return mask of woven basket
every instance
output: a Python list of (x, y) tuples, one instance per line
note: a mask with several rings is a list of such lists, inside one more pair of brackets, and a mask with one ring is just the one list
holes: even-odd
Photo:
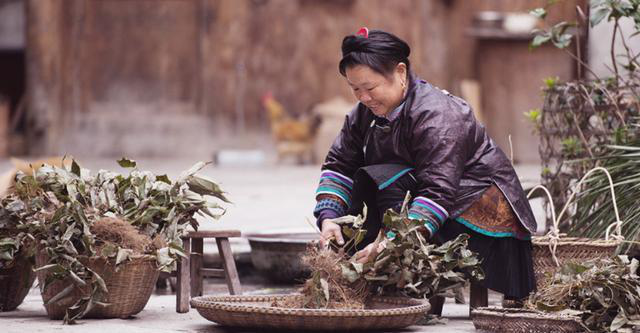
[[(35, 274), (32, 269), (33, 265), (31, 259), (25, 257), (22, 252), (16, 253), (13, 261), (6, 267), (0, 269), (0, 312), (14, 310), (21, 304), (28, 293), (35, 279)], [(0, 238), (9, 237), (14, 237), (18, 231), (4, 229), (0, 229)]]
[(579, 316), (555, 315), (537, 311), (518, 309), (509, 309), (488, 307), (473, 309), (471, 313), (472, 320), (476, 330), (501, 333), (505, 332), (512, 333), (547, 333), (552, 332), (563, 333), (584, 332)]
[(0, 312), (5, 311), (10, 311), (14, 310), (22, 303), (29, 291), (35, 279), (36, 275), (32, 270), (33, 265), (31, 261), (18, 253), (11, 265), (7, 268), (0, 269)]
[[(146, 255), (132, 258), (129, 262), (119, 264), (117, 272), (112, 262), (102, 258), (95, 258), (79, 257), (78, 260), (102, 277), (106, 284), (108, 292), (104, 301), (110, 305), (104, 306), (97, 305), (83, 318), (126, 318), (136, 314), (143, 310), (153, 292), (159, 273), (156, 264), (156, 259), (152, 256)], [(87, 288), (77, 288), (68, 296), (53, 304), (45, 304), (52, 298), (67, 287), (72, 282), (68, 280), (59, 280), (52, 282), (43, 292), (42, 288), (49, 273), (45, 270), (36, 272), (49, 319), (64, 319), (66, 309), (75, 303), (80, 297), (88, 295), (89, 291)], [(45, 251), (40, 251), (36, 256), (36, 267), (42, 267), (48, 263), (48, 258)]]
[[(612, 257), (615, 253), (618, 246), (622, 243), (621, 228), (622, 223), (619, 216), (614, 189), (613, 182), (607, 170), (601, 167), (597, 167), (587, 172), (577, 185), (578, 189), (590, 174), (596, 171), (604, 171), (608, 177), (614, 208), (616, 221), (609, 226), (606, 231), (605, 239), (599, 239), (568, 237), (560, 237), (558, 226), (559, 222), (578, 190), (574, 191), (556, 219), (552, 198), (548, 190), (542, 185), (535, 186), (529, 193), (528, 198), (536, 189), (542, 189), (546, 194), (550, 204), (553, 224), (546, 236), (532, 238), (533, 249), (533, 265), (538, 289), (545, 285), (559, 267), (568, 262), (579, 262), (587, 260)], [(616, 234), (614, 238), (610, 238), (610, 232), (613, 227)]]
[(270, 307), (273, 301), (291, 298), (299, 298), (303, 295), (271, 295), (267, 296), (240, 296), (196, 297), (191, 300), (191, 306), (197, 309), (202, 316), (209, 320), (225, 326), (262, 329), (291, 330), (319, 330), (324, 331), (347, 330), (394, 329), (406, 327), (414, 324), (421, 319), (430, 308), (429, 303), (414, 299), (383, 297), (372, 298), (367, 304), (369, 308), (364, 310), (334, 309), (294, 309), (275, 307)]

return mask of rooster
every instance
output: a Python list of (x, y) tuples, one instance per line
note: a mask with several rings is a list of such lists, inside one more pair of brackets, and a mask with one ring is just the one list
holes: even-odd
[(14, 167), (0, 176), (0, 198), (2, 198), (8, 194), (13, 190), (16, 175), (20, 171), (26, 174), (31, 174), (45, 164), (51, 166), (62, 167), (63, 165), (67, 167), (71, 164), (71, 158), (53, 157), (51, 158), (47, 158), (31, 162), (24, 161), (16, 158), (10, 158)]
[(316, 116), (296, 119), (287, 114), (282, 104), (275, 99), (271, 93), (268, 93), (263, 96), (263, 106), (267, 112), (269, 117), (272, 136), (275, 142), (279, 162), (285, 155), (295, 155), (300, 163), (305, 162), (305, 156), (307, 156), (309, 162), (313, 162), (313, 142), (320, 123), (320, 118)]

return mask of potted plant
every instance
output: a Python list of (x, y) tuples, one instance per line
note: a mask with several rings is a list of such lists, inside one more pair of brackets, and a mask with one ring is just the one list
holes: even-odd
[[(577, 7), (579, 22), (560, 22), (544, 30), (537, 30), (531, 44), (532, 49), (547, 42), (563, 50), (577, 62), (578, 80), (560, 83), (556, 77), (545, 80), (543, 109), (527, 114), (535, 123), (541, 139), (539, 150), (542, 161), (542, 183), (551, 191), (556, 208), (562, 208), (571, 194), (572, 185), (594, 167), (603, 164), (603, 157), (610, 155), (612, 146), (637, 145), (640, 136), (636, 120), (640, 115), (640, 57), (628, 45), (628, 38), (634, 38), (640, 31), (640, 0), (591, 0), (589, 4), (589, 18)], [(584, 62), (579, 43), (575, 52), (569, 50), (572, 40), (580, 41), (578, 33), (586, 23), (593, 27), (606, 21), (613, 22), (610, 51), (612, 65), (608, 67), (612, 74), (607, 77), (600, 77)], [(577, 217), (584, 218), (585, 214), (580, 212), (594, 208), (579, 200), (574, 218), (559, 222), (564, 232)], [(635, 32), (626, 38), (620, 31), (621, 20), (633, 20)], [(534, 9), (531, 13), (545, 19), (547, 9), (557, 1), (548, 1), (547, 7)], [(590, 72), (592, 79), (582, 80), (582, 71)], [(615, 40), (622, 40), (622, 51), (616, 48)], [(592, 237), (605, 235), (601, 232), (584, 234)], [(623, 201), (620, 210), (625, 210)], [(609, 199), (602, 195), (602, 200)]]
[(131, 169), (128, 175), (102, 170), (92, 174), (73, 161), (69, 168), (43, 166), (31, 175), (19, 174), (16, 178), (16, 191), (2, 202), (2, 211), (23, 230), (23, 234), (36, 241), (31, 243), (19, 242), (19, 246), (35, 248), (36, 269), (48, 317), (71, 323), (82, 317), (128, 317), (142, 310), (149, 298), (160, 270), (169, 271), (174, 270), (176, 261), (183, 253), (181, 237), (187, 227), (198, 228), (197, 214), (218, 219), (225, 210), (210, 198), (228, 202), (222, 191), (216, 183), (195, 174), (207, 164), (201, 162), (181, 174), (174, 182), (165, 175), (156, 175), (150, 172), (138, 170), (134, 161), (121, 158), (120, 167)]

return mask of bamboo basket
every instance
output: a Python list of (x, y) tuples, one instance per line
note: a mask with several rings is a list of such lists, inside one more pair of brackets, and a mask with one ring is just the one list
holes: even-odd
[[(34, 282), (36, 276), (33, 270), (32, 257), (31, 259), (24, 256), (23, 252), (18, 252), (13, 261), (9, 266), (0, 269), (0, 312), (15, 310), (24, 300)], [(0, 238), (7, 237), (14, 235), (11, 231), (4, 229), (0, 231)]]
[(492, 307), (486, 307), (482, 308), (472, 309), (471, 316), (474, 326), (477, 330), (500, 333), (547, 333), (551, 332), (566, 333), (583, 332), (584, 330), (579, 317), (572, 315), (566, 315), (550, 314), (533, 310), (496, 308)]
[(225, 326), (259, 329), (260, 331), (268, 329), (302, 331), (306, 330), (321, 331), (338, 331), (398, 329), (412, 325), (424, 317), (430, 306), (428, 302), (415, 299), (392, 297), (373, 297), (367, 304), (368, 309), (310, 309), (271, 307), (273, 301), (304, 296), (297, 294), (293, 295), (239, 296), (195, 297), (191, 301), (191, 306), (196, 309), (204, 318)]
[[(104, 302), (109, 304), (105, 306), (96, 305), (83, 318), (127, 318), (142, 311), (149, 299), (154, 289), (159, 273), (154, 256), (142, 255), (133, 258), (129, 261), (120, 264), (116, 272), (113, 261), (98, 257), (78, 257), (80, 261), (103, 278), (106, 284), (108, 292)], [(53, 281), (46, 289), (42, 290), (46, 280), (50, 273), (45, 270), (36, 271), (48, 318), (53, 319), (63, 319), (67, 308), (71, 306), (81, 297), (88, 295), (90, 291), (88, 288), (77, 288), (68, 296), (61, 299), (57, 302), (49, 304), (46, 303), (72, 283), (69, 279)], [(36, 266), (41, 267), (48, 264), (48, 257), (45, 251), (40, 251), (36, 256)]]
[[(600, 239), (565, 237), (559, 232), (558, 225), (560, 219), (578, 190), (574, 191), (556, 219), (552, 198), (548, 190), (542, 185), (535, 186), (529, 193), (529, 198), (536, 189), (542, 189), (546, 194), (550, 203), (553, 224), (548, 234), (540, 237), (533, 237), (532, 241), (533, 247), (533, 265), (538, 289), (544, 286), (562, 264), (569, 262), (577, 262), (601, 258), (606, 258), (614, 256), (617, 248), (622, 242), (621, 227), (622, 223), (619, 216), (613, 182), (610, 175), (606, 169), (601, 167), (596, 167), (587, 172), (577, 185), (577, 189), (590, 174), (596, 171), (604, 171), (608, 177), (616, 220), (606, 230), (605, 239)], [(613, 227), (615, 235), (610, 234)]]

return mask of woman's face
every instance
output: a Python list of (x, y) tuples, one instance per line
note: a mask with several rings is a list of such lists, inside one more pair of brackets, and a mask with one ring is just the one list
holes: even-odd
[(401, 102), (404, 96), (404, 92), (406, 85), (406, 65), (403, 63), (399, 63), (391, 74), (386, 76), (376, 72), (366, 65), (358, 65), (347, 68), (345, 72), (347, 81), (357, 99), (371, 110), (376, 116), (384, 116), (397, 107)]

